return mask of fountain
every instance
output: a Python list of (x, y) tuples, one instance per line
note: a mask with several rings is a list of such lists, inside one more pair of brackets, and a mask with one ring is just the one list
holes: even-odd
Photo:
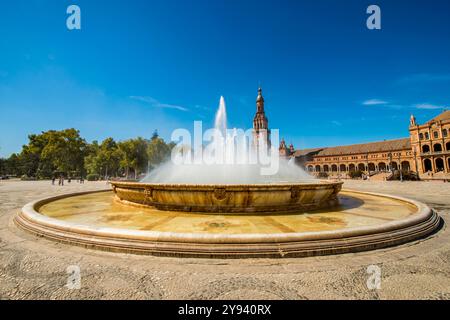
[[(299, 167), (285, 160), (276, 158), (280, 162), (277, 174), (265, 175), (260, 174), (262, 165), (258, 163), (249, 163), (249, 158), (257, 158), (257, 148), (251, 147), (247, 140), (241, 139), (236, 139), (236, 129), (227, 130), (226, 108), (224, 98), (221, 97), (215, 120), (215, 130), (212, 134), (213, 138), (211, 143), (205, 148), (198, 151), (187, 163), (176, 163), (169, 161), (152, 172), (140, 183), (115, 181), (111, 182), (117, 200), (127, 204), (136, 204), (164, 210), (225, 214), (229, 213), (240, 214), (298, 212), (323, 208), (337, 205), (337, 195), (341, 188), (342, 182), (329, 182), (317, 181), (307, 174)], [(220, 163), (214, 163), (213, 154), (207, 152), (208, 148), (217, 151), (222, 155)], [(269, 148), (262, 138), (260, 149), (264, 151)], [(242, 144), (234, 148), (239, 140)]]
[(36, 201), (25, 206), (15, 219), (16, 224), (23, 229), (54, 240), (106, 250), (144, 254), (207, 257), (283, 257), (331, 254), (369, 250), (400, 244), (426, 236), (438, 228), (440, 220), (436, 213), (425, 205), (413, 200), (384, 195), (345, 190), (341, 192), (342, 182), (314, 180), (291, 160), (277, 159), (277, 169), (274, 174), (263, 175), (264, 164), (250, 161), (261, 156), (261, 151), (277, 149), (265, 143), (268, 139), (253, 135), (253, 143), (247, 144), (246, 139), (241, 139), (242, 146), (236, 140), (237, 130), (227, 130), (225, 100), (221, 97), (211, 141), (207, 146), (198, 150), (183, 146), (173, 152), (172, 159), (155, 169), (140, 182), (111, 181), (113, 191), (92, 192), (62, 196)]

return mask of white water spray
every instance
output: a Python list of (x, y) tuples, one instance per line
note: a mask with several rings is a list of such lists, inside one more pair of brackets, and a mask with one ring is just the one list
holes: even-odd
[(248, 161), (255, 158), (257, 153), (251, 145), (252, 136), (238, 138), (238, 129), (227, 130), (227, 117), (225, 100), (221, 96), (215, 119), (215, 127), (211, 142), (198, 152), (192, 152), (192, 143), (177, 148), (190, 150), (188, 158), (193, 154), (193, 159), (180, 163), (171, 159), (151, 171), (142, 181), (153, 183), (190, 184), (248, 184), (310, 182), (313, 178), (291, 160), (280, 158), (276, 153), (277, 170), (274, 174), (266, 175), (261, 175), (262, 163)]

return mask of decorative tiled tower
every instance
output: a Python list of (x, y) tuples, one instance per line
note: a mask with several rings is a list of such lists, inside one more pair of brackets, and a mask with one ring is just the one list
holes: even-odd
[(261, 139), (264, 139), (264, 143), (269, 149), (271, 145), (270, 142), (270, 131), (268, 127), (268, 120), (265, 114), (264, 105), (264, 99), (262, 95), (262, 90), (260, 87), (258, 90), (258, 95), (256, 101), (256, 105), (257, 109), (254, 117), (253, 124), (253, 142), (256, 147)]
[(283, 137), (282, 140), (280, 142), (279, 149), (279, 153), (280, 157), (287, 158), (288, 158), (290, 154), (289, 149), (287, 146), (285, 141)]
[(295, 151), (295, 149), (292, 143), (288, 147), (283, 137), (281, 141), (280, 140), (279, 151), (279, 156), (283, 158), (289, 158), (294, 155)]

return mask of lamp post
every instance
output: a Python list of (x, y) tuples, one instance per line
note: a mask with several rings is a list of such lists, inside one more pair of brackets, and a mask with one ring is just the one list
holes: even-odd
[(418, 180), (420, 180), (419, 175), (418, 163), (417, 158), (417, 151), (414, 149), (413, 155), (414, 157), (416, 175)]
[(338, 156), (337, 163), (338, 179), (339, 182), (341, 178), (340, 167), (340, 158), (341, 152)]
[(388, 155), (389, 161), (389, 170), (392, 174), (392, 155), (391, 151)]
[(367, 176), (370, 176), (370, 173), (368, 165), (369, 162), (367, 161), (369, 161), (368, 158), (369, 153), (367, 152), (365, 156), (366, 156), (366, 166)]
[(402, 170), (401, 159), (401, 151), (398, 156), (399, 169), (400, 175), (400, 182), (403, 182)]

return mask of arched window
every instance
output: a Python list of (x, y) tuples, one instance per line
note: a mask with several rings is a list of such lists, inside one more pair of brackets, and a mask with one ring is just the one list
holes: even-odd
[(427, 145), (423, 145), (422, 148), (422, 152), (425, 153), (429, 153), (430, 151), (430, 147)]
[(315, 170), (316, 172), (320, 172), (321, 170), (321, 169), (320, 165), (316, 165)]
[(333, 172), (337, 172), (338, 171), (337, 166), (338, 165), (333, 164), (331, 167), (331, 171)]
[(349, 167), (349, 171), (355, 171), (355, 165), (354, 164), (350, 164)]
[(379, 172), (380, 171), (386, 171), (387, 168), (386, 163), (382, 162), (381, 161), (378, 165)]
[(313, 166), (311, 165), (309, 165), (308, 168), (307, 168), (309, 172), (312, 172), (313, 170)]
[(447, 137), (448, 136), (448, 132), (447, 129), (443, 129), (442, 131), (443, 137)]
[(424, 170), (425, 172), (432, 171), (432, 164), (430, 159), (425, 159), (424, 162)]
[(392, 170), (398, 170), (398, 166), (396, 162), (392, 162), (391, 164)]
[(340, 171), (343, 172), (347, 171), (346, 165), (345, 164), (341, 164), (340, 167)]
[(423, 140), (423, 137), (424, 139), (423, 133), (419, 133), (419, 140)]
[(401, 167), (402, 171), (410, 171), (410, 165), (409, 161), (402, 161), (401, 163)]
[(436, 170), (437, 172), (444, 171), (444, 162), (442, 158), (437, 158), (435, 161), (436, 166)]
[(425, 132), (425, 139), (428, 140), (429, 139), (429, 135), (428, 132)]
[(423, 167), (425, 172), (432, 171), (433, 171), (433, 168), (431, 164), (431, 160), (430, 159), (427, 159), (423, 160)]
[(358, 164), (358, 170), (361, 171), (365, 171), (365, 165), (363, 163), (359, 163), (361, 164)]
[(323, 166), (324, 172), (328, 172), (329, 170), (329, 166), (327, 165), (325, 165)]
[(433, 137), (436, 139), (439, 137), (438, 132), (439, 131), (434, 131), (433, 133)]
[(447, 142), (446, 145), (446, 150), (449, 151), (450, 151), (450, 142)]
[(375, 171), (375, 164), (373, 163), (369, 163), (368, 166), (368, 170), (371, 171)]
[(438, 152), (442, 151), (442, 145), (438, 143), (436, 144), (434, 144), (433, 149), (434, 152)]

